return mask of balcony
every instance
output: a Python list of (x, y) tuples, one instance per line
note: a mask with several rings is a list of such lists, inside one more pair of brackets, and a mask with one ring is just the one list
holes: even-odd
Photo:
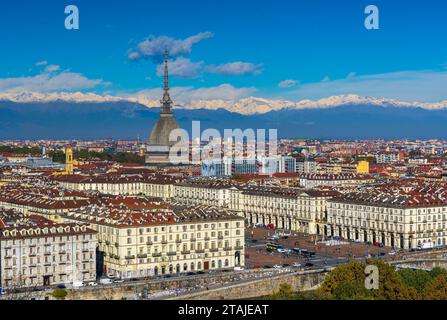
[(162, 239), (161, 244), (166, 244), (169, 242), (167, 240), (163, 240)]
[(147, 258), (147, 254), (138, 254), (137, 257), (141, 259), (146, 258)]
[(127, 255), (129, 256), (125, 256), (126, 261), (127, 260), (131, 260), (135, 259), (135, 255)]
[(161, 257), (162, 255), (162, 253), (154, 253), (153, 252), (152, 257)]
[(199, 254), (205, 253), (205, 250), (201, 249), (194, 251)]
[(177, 255), (177, 252), (173, 251), (172, 252), (168, 252), (167, 255), (169, 256), (173, 256)]
[(219, 235), (218, 238), (219, 240), (223, 240), (224, 238), (224, 236), (223, 235)]
[(180, 239), (176, 239), (176, 243), (182, 243), (182, 240)]
[(185, 250), (180, 253), (184, 255), (190, 254), (190, 251), (188, 250), (185, 251)]
[(208, 236), (203, 239), (206, 241), (210, 241), (210, 236), (209, 238)]
[(151, 241), (147, 241), (146, 244), (149, 245), (153, 245), (153, 242)]
[(195, 238), (190, 238), (191, 243), (192, 242), (196, 242), (198, 240)]
[(232, 249), (232, 247), (224, 247), (224, 251), (231, 251)]
[(208, 251), (213, 252), (217, 252), (220, 250), (217, 248), (212, 248)]
[(237, 246), (233, 249), (238, 250), (243, 250), (244, 249), (243, 246)]

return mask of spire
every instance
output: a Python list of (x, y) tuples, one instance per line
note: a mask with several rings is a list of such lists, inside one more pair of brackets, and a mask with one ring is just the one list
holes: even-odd
[(173, 102), (170, 97), (169, 90), (169, 84), (168, 63), (168, 50), (169, 49), (165, 48), (164, 59), (164, 93), (161, 102), (162, 105), (160, 114), (172, 114), (172, 106)]

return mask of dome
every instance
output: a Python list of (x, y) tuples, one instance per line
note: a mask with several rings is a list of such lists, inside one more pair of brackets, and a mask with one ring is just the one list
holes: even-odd
[(169, 142), (169, 137), (172, 131), (176, 129), (179, 129), (179, 125), (175, 119), (172, 115), (168, 116), (162, 116), (156, 123), (153, 128), (150, 136), (148, 141), (149, 145), (166, 146), (171, 146), (176, 142)]

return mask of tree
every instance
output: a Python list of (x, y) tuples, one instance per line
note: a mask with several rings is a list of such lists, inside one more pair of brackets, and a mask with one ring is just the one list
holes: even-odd
[(67, 292), (65, 289), (58, 288), (54, 290), (53, 290), (51, 294), (52, 296), (58, 300), (65, 300), (66, 297), (68, 293)]
[(447, 273), (443, 273), (430, 281), (425, 288), (424, 291), (423, 297), (427, 300), (447, 300)]
[(407, 287), (415, 288), (418, 292), (422, 292), (426, 286), (433, 278), (430, 274), (429, 272), (422, 270), (402, 269), (398, 271), (399, 276), (400, 276)]
[(356, 300), (363, 299), (390, 300), (413, 300), (419, 297), (415, 289), (407, 287), (402, 279), (396, 272), (393, 267), (381, 261), (368, 261), (368, 265), (374, 265), (378, 267), (379, 271), (379, 290), (366, 290), (364, 284), (366, 276), (365, 271), (367, 264), (362, 262), (355, 261), (348, 264), (339, 266), (329, 273), (321, 286), (318, 290), (321, 293), (330, 295), (336, 299), (343, 299), (347, 300), (352, 299)]

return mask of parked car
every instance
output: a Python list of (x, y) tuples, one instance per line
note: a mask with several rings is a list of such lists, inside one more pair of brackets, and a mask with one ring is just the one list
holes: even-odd
[(93, 281), (92, 282), (88, 282), (88, 284), (86, 285), (91, 286), (96, 286), (99, 284), (97, 282)]
[(74, 289), (82, 287), (86, 286), (85, 285), (83, 281), (74, 281), (73, 283), (73, 287)]
[(60, 284), (56, 286), (58, 287), (56, 288), (61, 289), (66, 289), (66, 286), (64, 284)]
[(305, 265), (306, 268), (310, 268), (314, 266), (314, 264), (310, 262), (306, 262)]
[(296, 262), (293, 264), (294, 269), (295, 268), (301, 268), (302, 266), (300, 263)]
[(245, 269), (243, 267), (237, 266), (235, 268), (234, 266), (234, 271), (242, 271)]
[(124, 280), (122, 279), (115, 279), (114, 278), (113, 283), (124, 283)]
[(282, 266), (280, 265), (274, 265), (273, 268), (276, 269), (282, 269)]
[(100, 284), (105, 285), (113, 284), (113, 279), (107, 278), (101, 278), (99, 281)]

